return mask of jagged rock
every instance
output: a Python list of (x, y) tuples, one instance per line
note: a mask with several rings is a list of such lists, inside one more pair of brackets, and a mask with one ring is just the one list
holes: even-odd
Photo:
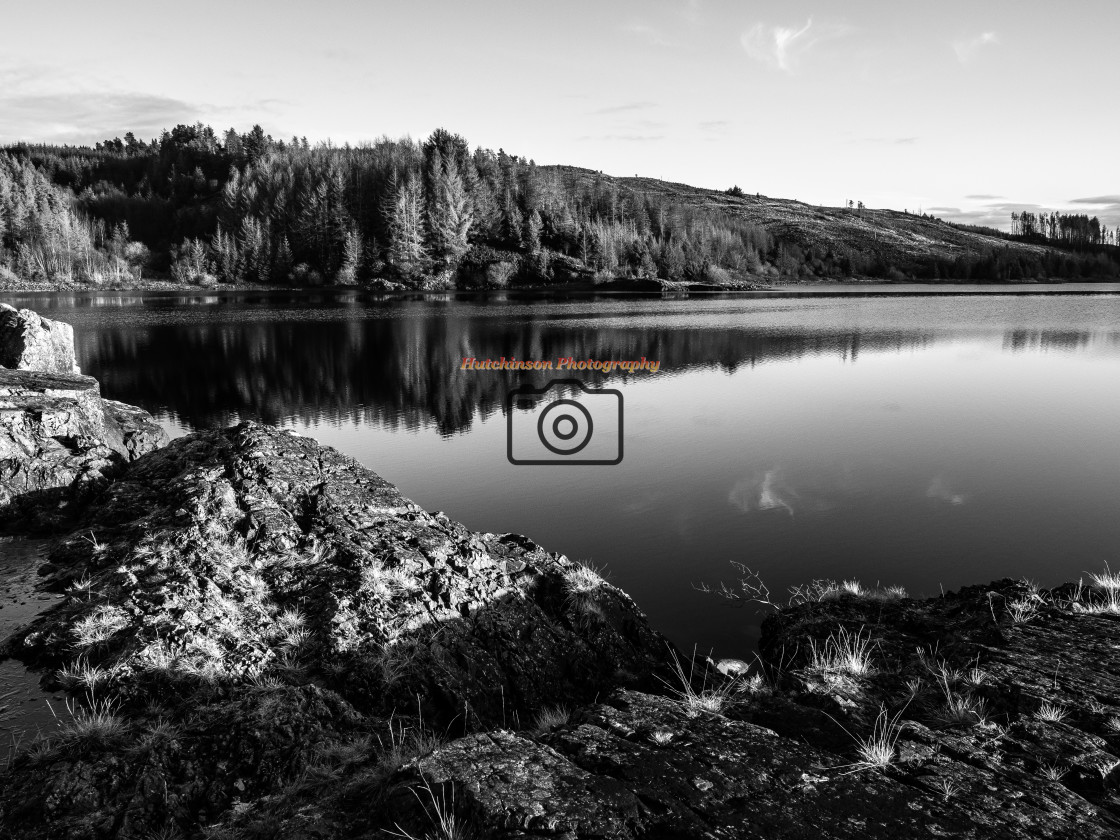
[(64, 520), (67, 505), (101, 486), (123, 464), (167, 442), (166, 434), (145, 411), (103, 400), (96, 379), (79, 375), (0, 369), (0, 521), (10, 527), (17, 524), (31, 528), (51, 527)]
[(44, 318), (28, 309), (17, 310), (8, 304), (0, 303), (0, 366), (15, 369), (66, 374), (81, 374), (75, 359), (73, 329), (69, 324)]
[(249, 422), (228, 430), (195, 433), (137, 461), (88, 507), (76, 535), (47, 555), (56, 587), (86, 575), (104, 598), (49, 613), (11, 649), (24, 660), (57, 666), (73, 659), (75, 634), (85, 624), (112, 627), (111, 638), (81, 654), (128, 682), (151, 670), (151, 662), (177, 659), (180, 669), (232, 680), (257, 677), (298, 651), (343, 696), (366, 710), (416, 702), (418, 694), (430, 720), (512, 721), (547, 702), (575, 702), (649, 671), (668, 654), (665, 641), (650, 628), (629, 597), (572, 562), (516, 535), (476, 534), (441, 514), (427, 514), (385, 481), (351, 459), (306, 437)]

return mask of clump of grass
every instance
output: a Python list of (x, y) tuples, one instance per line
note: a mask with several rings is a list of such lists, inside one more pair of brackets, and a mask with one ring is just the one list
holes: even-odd
[(286, 609), (276, 619), (274, 632), (279, 638), (281, 644), (291, 648), (297, 648), (303, 646), (310, 638), (310, 631), (305, 627), (306, 621), (305, 616), (297, 609)]
[(571, 711), (567, 708), (563, 706), (552, 706), (544, 708), (540, 711), (535, 720), (534, 729), (535, 734), (542, 735), (557, 727), (565, 725), (569, 722), (571, 715)]
[(128, 625), (128, 618), (123, 609), (114, 605), (100, 605), (73, 625), (71, 632), (78, 647), (86, 649), (107, 641), (116, 633)]
[(907, 589), (899, 585), (893, 585), (887, 587), (883, 590), (884, 594), (890, 598), (897, 599), (904, 599), (908, 597)]
[(857, 580), (844, 580), (840, 585), (840, 588), (842, 592), (858, 597), (864, 595), (866, 591), (862, 584)]
[(671, 742), (674, 736), (674, 733), (668, 730), (661, 729), (653, 731), (650, 735), (651, 740), (656, 744), (660, 746), (664, 746)]
[(1090, 578), (1093, 580), (1094, 585), (1109, 592), (1116, 592), (1120, 591), (1120, 572), (1113, 573), (1106, 562), (1104, 572), (1100, 573), (1088, 573)]
[(858, 760), (851, 765), (853, 772), (865, 769), (883, 769), (893, 764), (897, 755), (897, 743), (906, 724), (901, 720), (905, 707), (891, 716), (885, 707), (880, 706), (880, 710), (868, 735), (864, 737), (855, 736), (841, 724), (833, 719), (855, 741)]
[(1035, 717), (1043, 721), (1056, 723), (1060, 722), (1067, 716), (1068, 712), (1062, 706), (1048, 702), (1042, 703), (1035, 713)]
[(388, 742), (378, 736), (378, 741), (381, 751), (379, 763), (383, 770), (392, 772), (415, 759), (429, 754), (443, 744), (443, 739), (436, 733), (422, 727), (408, 730), (400, 723), (395, 726), (391, 719), (388, 725)]
[(1105, 722), (1105, 728), (1112, 733), (1120, 733), (1120, 716), (1112, 716)]
[(1040, 765), (1039, 770), (1039, 775), (1051, 781), (1060, 782), (1069, 771), (1069, 768), (1060, 764), (1052, 764), (1050, 765)]
[(1120, 590), (1109, 586), (1101, 587), (1101, 591), (1087, 591), (1079, 584), (1077, 592), (1069, 605), (1073, 611), (1094, 615), (1120, 615)]
[(830, 634), (822, 645), (815, 640), (810, 640), (810, 668), (821, 673), (840, 673), (858, 677), (870, 676), (876, 672), (871, 660), (871, 655), (874, 645), (869, 634), (862, 628), (854, 634), (841, 627), (835, 634)]
[(961, 791), (961, 786), (952, 780), (946, 779), (940, 779), (932, 785), (942, 796), (944, 801), (948, 801)]
[(111, 672), (96, 665), (91, 665), (85, 661), (80, 659), (65, 666), (58, 673), (58, 678), (62, 685), (68, 689), (82, 688), (91, 693), (108, 681), (111, 676)]
[(389, 833), (405, 840), (466, 840), (474, 835), (469, 826), (457, 817), (455, 811), (455, 791), (454, 784), (449, 785), (450, 796), (447, 795), (447, 788), (441, 787), (438, 798), (429, 781), (422, 776), (423, 788), (427, 793), (427, 803), (415, 788), (410, 789), (423, 809), (432, 827), (432, 831), (419, 838), (405, 830), (398, 824), (394, 824), (397, 830)]
[(66, 589), (66, 593), (79, 600), (89, 601), (92, 596), (93, 581), (87, 573), (81, 578), (71, 583)]
[(600, 570), (588, 564), (579, 563), (564, 572), (563, 588), (569, 605), (580, 612), (591, 612), (596, 611), (596, 602), (599, 591), (606, 585), (606, 581)]
[(975, 667), (964, 673), (963, 678), (964, 682), (973, 687), (980, 687), (988, 678), (988, 674), (978, 667)]
[(116, 703), (106, 700), (97, 700), (91, 694), (87, 698), (87, 705), (83, 706), (71, 700), (66, 700), (66, 707), (71, 719), (60, 727), (63, 739), (88, 743), (103, 744), (117, 740), (125, 734), (128, 728), (126, 721), (115, 712)]
[(1030, 594), (1007, 602), (1006, 609), (1012, 620), (1013, 624), (1024, 624), (1031, 620), (1037, 613), (1042, 601), (1041, 597), (1035, 594)]
[(388, 568), (379, 562), (375, 561), (369, 564), (362, 566), (360, 574), (360, 586), (363, 591), (383, 600), (387, 600), (412, 588), (412, 583), (406, 573), (398, 567)]
[(968, 693), (960, 693), (953, 690), (952, 685), (963, 680), (963, 675), (949, 668), (944, 662), (936, 670), (937, 681), (945, 699), (934, 714), (935, 719), (948, 726), (970, 726), (987, 723), (987, 705), (984, 699), (975, 697)]
[(688, 674), (685, 672), (675, 650), (670, 649), (672, 660), (672, 670), (676, 678), (673, 682), (660, 678), (674, 696), (692, 713), (703, 712), (713, 714), (720, 714), (729, 702), (732, 694), (737, 688), (737, 682), (734, 678), (714, 687), (708, 685), (708, 672), (705, 668), (699, 689), (695, 688), (695, 649)]

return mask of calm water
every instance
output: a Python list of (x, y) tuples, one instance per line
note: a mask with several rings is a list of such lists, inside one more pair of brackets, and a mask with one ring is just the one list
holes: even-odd
[[(692, 584), (733, 579), (733, 559), (755, 568), (775, 592), (819, 576), (903, 585), (917, 595), (1013, 575), (1054, 584), (1120, 561), (1120, 295), (1086, 296), (761, 297), (699, 300), (623, 299), (544, 302), (496, 298), (385, 299), (367, 295), (211, 294), (178, 297), (123, 293), (98, 296), (21, 296), (7, 299), (74, 324), (82, 369), (100, 379), (105, 395), (147, 407), (175, 434), (252, 417), (292, 427), (358, 458), (428, 509), (439, 509), (479, 530), (524, 532), (549, 548), (603, 567), (680, 646), (714, 647), (720, 655), (746, 655), (757, 637), (758, 614), (696, 591)], [(506, 460), (503, 399), (518, 383), (544, 384), (550, 376), (459, 371), (461, 357), (658, 359), (660, 372), (583, 376), (586, 384), (617, 387), (625, 397), (625, 458), (618, 466), (513, 466)]]

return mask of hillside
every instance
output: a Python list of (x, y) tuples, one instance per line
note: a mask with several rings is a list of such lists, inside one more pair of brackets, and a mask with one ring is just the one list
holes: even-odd
[(840, 280), (998, 282), (1033, 280), (1115, 280), (1120, 277), (1119, 236), (1084, 216), (1032, 216), (1017, 235), (956, 226), (931, 217), (881, 210), (815, 207), (796, 201), (713, 191), (646, 178), (617, 178), (574, 166), (540, 166), (525, 157), (478, 148), (472, 152), (466, 139), (439, 128), (424, 142), (385, 139), (358, 147), (274, 140), (259, 130), (218, 136), (208, 125), (179, 126), (147, 144), (132, 136), (87, 147), (17, 145), (0, 152), (0, 286), (93, 287), (133, 285), (153, 276), (182, 285), (252, 284), (277, 286), (368, 285), (383, 289), (488, 289), (512, 287), (749, 288), (761, 283)]
[(846, 208), (811, 205), (795, 200), (759, 195), (732, 196), (724, 192), (643, 177), (613, 178), (590, 170), (565, 166), (553, 167), (565, 178), (587, 186), (600, 179), (616, 182), (620, 187), (657, 200), (696, 208), (743, 220), (766, 229), (775, 239), (804, 249), (821, 248), (837, 253), (849, 252), (890, 264), (912, 267), (930, 259), (952, 261), (964, 256), (996, 249), (1031, 260), (1045, 259), (1047, 255), (1064, 253), (1056, 247), (968, 230), (932, 216), (907, 213), (886, 209), (850, 210)]

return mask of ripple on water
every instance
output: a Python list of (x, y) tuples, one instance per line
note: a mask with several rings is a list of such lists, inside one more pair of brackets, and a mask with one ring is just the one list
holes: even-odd
[[(65, 709), (62, 693), (53, 694), (42, 690), (39, 685), (40, 674), (27, 670), (17, 659), (0, 660), (0, 762), (14, 743), (25, 742), (39, 731), (48, 732), (58, 727), (49, 700), (55, 710)], [(0, 540), (0, 640), (3, 640), (62, 598), (56, 595), (37, 591), (38, 573), (47, 541), (5, 537)]]

